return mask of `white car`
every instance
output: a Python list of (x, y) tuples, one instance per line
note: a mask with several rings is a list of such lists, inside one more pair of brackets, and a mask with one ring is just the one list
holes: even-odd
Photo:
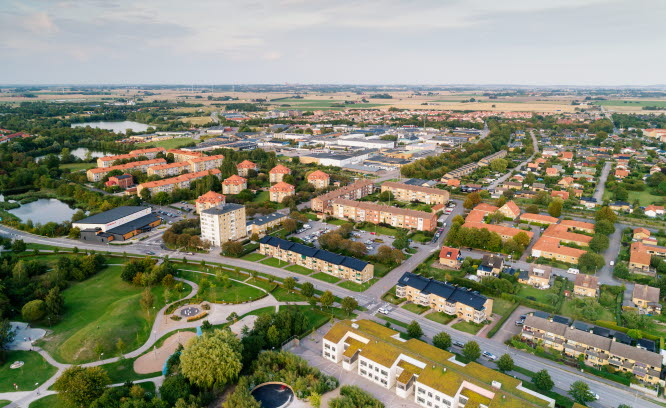
[(614, 266), (614, 261), (610, 261), (610, 266)]
[(388, 315), (389, 314), (389, 310), (385, 308), (384, 309), (383, 307), (378, 309), (378, 312), (384, 314), (384, 315)]
[(569, 268), (567, 271), (567, 273), (571, 274), (575, 274), (574, 275), (579, 273), (579, 269), (573, 268)]
[(490, 360), (491, 361), (493, 361), (497, 360), (497, 357), (493, 354), (487, 351), (484, 351), (482, 354), (482, 356)]

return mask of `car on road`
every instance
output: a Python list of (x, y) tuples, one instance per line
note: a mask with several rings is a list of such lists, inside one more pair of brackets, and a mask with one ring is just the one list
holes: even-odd
[(384, 314), (384, 315), (388, 315), (390, 311), (387, 309), (382, 307), (378, 309), (378, 312)]
[(600, 397), (597, 393), (593, 392), (592, 393), (592, 394), (595, 399), (595, 400), (599, 400), (600, 398)]
[(524, 325), (524, 321), (522, 320), (517, 320), (515, 323), (516, 326), (522, 326)]
[(146, 251), (145, 254), (150, 255), (154, 255), (156, 254), (152, 251)]
[(497, 360), (497, 357), (493, 354), (487, 351), (483, 351), (482, 356), (490, 360), (490, 361), (494, 361)]
[(614, 261), (610, 261), (610, 266), (614, 266), (615, 261), (614, 263)]
[(567, 271), (567, 273), (572, 274), (577, 274), (579, 273), (579, 269), (573, 268), (569, 268)]
[(463, 348), (465, 345), (465, 343), (460, 341), (453, 341), (452, 345), (460, 348)]

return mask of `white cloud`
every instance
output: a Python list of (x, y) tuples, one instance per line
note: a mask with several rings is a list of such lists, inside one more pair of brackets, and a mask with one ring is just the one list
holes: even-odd
[(39, 12), (28, 15), (22, 21), (25, 28), (36, 34), (40, 35), (49, 34), (53, 34), (58, 33), (59, 29), (48, 14), (44, 12)]

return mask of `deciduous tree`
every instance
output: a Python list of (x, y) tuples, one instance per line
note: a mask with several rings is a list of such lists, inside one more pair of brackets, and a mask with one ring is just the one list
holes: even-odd
[(240, 342), (229, 329), (203, 333), (202, 336), (193, 338), (184, 349), (180, 357), (180, 362), (182, 373), (192, 383), (204, 388), (222, 387), (236, 379), (242, 367), (241, 360), (241, 353), (242, 347)]
[(433, 344), (434, 346), (443, 350), (447, 350), (451, 347), (452, 343), (452, 342), (451, 338), (449, 334), (445, 332), (440, 332), (433, 337)]
[(476, 361), (481, 355), (481, 350), (478, 344), (474, 341), (468, 341), (462, 349), (462, 355), (470, 361)]
[(111, 382), (105, 370), (99, 367), (87, 367), (73, 366), (66, 369), (53, 385), (53, 389), (59, 392), (58, 397), (75, 406), (82, 407), (87, 407), (104, 393), (105, 389)]

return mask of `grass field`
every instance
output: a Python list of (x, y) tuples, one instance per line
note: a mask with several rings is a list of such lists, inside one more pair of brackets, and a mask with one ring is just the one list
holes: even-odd
[(666, 100), (642, 100), (638, 101), (634, 100), (603, 100), (601, 101), (596, 101), (592, 102), (596, 105), (607, 106), (635, 106), (639, 107), (650, 106), (654, 106), (662, 108), (666, 108)]
[(270, 258), (260, 261), (262, 264), (274, 267), (280, 268), (284, 267), (289, 264), (287, 263), (289, 262), (282, 261), (276, 258)]
[[(115, 344), (121, 338), (128, 350), (135, 349), (147, 339), (154, 316), (141, 310), (140, 299), (143, 288), (123, 282), (120, 278), (121, 266), (109, 266), (94, 276), (82, 282), (75, 284), (63, 292), (65, 311), (61, 321), (49, 328), (53, 333), (45, 340), (40, 341), (40, 345), (52, 355), (58, 362), (79, 363), (99, 359), (98, 350), (107, 353), (115, 351)], [(164, 304), (163, 287), (153, 287), (154, 304), (159, 307)]]
[(504, 299), (498, 298), (494, 298), (493, 301), (493, 312), (502, 316), (505, 316), (505, 314), (511, 311), (513, 307), (514, 303), (510, 301)]
[(231, 285), (228, 289), (218, 285), (218, 280), (215, 276), (205, 275), (193, 272), (185, 271), (180, 271), (180, 276), (201, 285), (202, 280), (206, 277), (211, 286), (205, 289), (200, 289), (198, 296), (207, 301), (214, 302), (232, 302), (237, 303), (262, 298), (265, 294), (261, 290), (235, 281), (230, 281)]
[(349, 281), (344, 281), (338, 284), (338, 286), (343, 287), (343, 288), (357, 292), (362, 292), (366, 290), (372, 286), (372, 285), (380, 279), (377, 278), (372, 278), (372, 279), (368, 281), (361, 284)]
[[(581, 314), (579, 309), (575, 307), (573, 300), (565, 300), (558, 314), (580, 320), (585, 320)], [(611, 310), (602, 307), (602, 311), (597, 320), (615, 321), (615, 316), (612, 310)]]
[(210, 116), (194, 116), (192, 117), (186, 117), (181, 119), (181, 121), (189, 123), (196, 125), (201, 125), (209, 123), (213, 120)]
[(63, 170), (68, 169), (72, 171), (72, 172), (86, 170), (97, 167), (95, 163), (71, 163), (67, 164), (62, 164), (58, 167)]
[(331, 275), (327, 274), (323, 272), (320, 272), (310, 276), (315, 278), (326, 282), (332, 283), (336, 283), (341, 280), (340, 279)]
[[(56, 373), (57, 369), (48, 363), (41, 355), (36, 352), (26, 351), (6, 351), (6, 360), (4, 364), (0, 365), (0, 392), (15, 392), (13, 385), (14, 383), (18, 385), (18, 391), (26, 391), (36, 389), (35, 383), (42, 384)], [(26, 364), (17, 369), (11, 369), (10, 366), (14, 361), (22, 361)]]
[(196, 142), (191, 138), (175, 138), (166, 140), (154, 142), (139, 143), (135, 146), (144, 147), (152, 146), (157, 147), (162, 147), (166, 149), (174, 149)]
[(450, 323), (452, 320), (456, 318), (457, 317), (453, 315), (449, 315), (442, 312), (434, 312), (426, 315), (424, 316), (428, 319), (438, 323), (446, 325)]
[(477, 324), (470, 322), (461, 321), (452, 325), (451, 327), (464, 332), (472, 334), (476, 334), (483, 326), (482, 324)]
[(392, 228), (385, 227), (376, 225), (369, 225), (365, 227), (355, 227), (358, 229), (363, 230), (369, 232), (376, 232), (376, 233), (381, 235), (396, 236), (397, 234), (397, 230)]
[[(384, 104), (372, 103), (344, 104), (344, 107), (340, 106), (333, 106), (336, 105), (343, 104), (345, 100), (330, 100), (308, 99), (296, 99), (291, 98), (287, 99), (283, 99), (272, 102), (271, 108), (281, 110), (299, 109), (300, 110), (337, 110), (374, 108), (384, 106)], [(288, 106), (280, 106), (282, 105), (290, 105)]]
[[(128, 381), (134, 381), (147, 378), (151, 378), (162, 374), (161, 373), (139, 374), (134, 371), (133, 366), (134, 362), (137, 358), (125, 359), (112, 363), (100, 366), (106, 370), (111, 380), (112, 384), (121, 383)], [(169, 333), (170, 337), (174, 333)]]
[(400, 307), (404, 309), (417, 314), (421, 314), (425, 312), (430, 309), (428, 307), (412, 303), (408, 303)]
[(62, 402), (57, 396), (57, 394), (53, 394), (39, 399), (29, 404), (29, 408), (71, 408), (73, 407)]
[(309, 269), (299, 265), (291, 265), (289, 266), (284, 268), (284, 269), (303, 275), (309, 275), (313, 273), (313, 271)]
[(656, 196), (651, 194), (649, 190), (645, 190), (643, 191), (628, 191), (628, 202), (632, 203), (636, 200), (638, 200), (641, 206), (647, 206), (651, 204), (656, 203), (661, 204), (666, 198), (666, 197), (662, 196)]
[(392, 304), (397, 305), (403, 302), (405, 300), (404, 299), (396, 297), (395, 292), (396, 294), (396, 288), (394, 285), (392, 288), (383, 295), (381, 299)]
[(390, 317), (386, 316), (382, 314), (377, 314), (376, 318), (377, 317), (390, 323), (393, 325), (401, 327), (406, 328), (408, 327), (408, 323), (405, 323), (399, 320), (394, 319)]
[(261, 191), (254, 197), (255, 198), (251, 201), (257, 203), (262, 203), (270, 200), (270, 193), (267, 191)]
[(309, 300), (298, 292), (291, 292), (281, 287), (279, 287), (272, 292), (271, 291), (271, 295), (275, 297), (277, 301), (284, 302), (293, 302), (305, 301)]
[(249, 253), (249, 254), (243, 256), (241, 259), (250, 261), (255, 262), (265, 258), (265, 255), (263, 255), (259, 253)]
[(12, 402), (8, 400), (0, 400), (0, 407), (4, 407), (10, 404)]
[[(537, 302), (545, 304), (549, 304), (546, 296), (550, 293), (555, 293), (550, 290), (543, 290), (537, 289), (533, 287), (525, 285), (521, 285), (521, 287), (517, 295), (524, 298), (533, 297)], [(493, 308), (495, 311), (495, 304)], [(500, 298), (495, 300), (501, 300)]]

